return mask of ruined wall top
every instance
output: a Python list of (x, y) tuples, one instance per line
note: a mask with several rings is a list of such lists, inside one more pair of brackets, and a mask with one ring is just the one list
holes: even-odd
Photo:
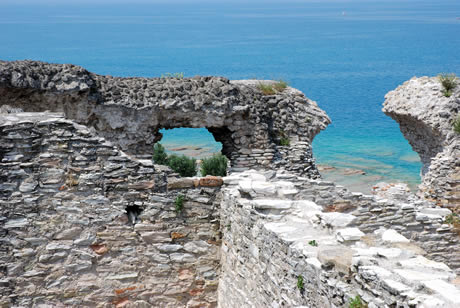
[(206, 127), (223, 146), (223, 153), (232, 159), (250, 153), (252, 149), (272, 151), (267, 164), (271, 164), (279, 155), (280, 138), (287, 138), (293, 146), (298, 142), (310, 143), (315, 135), (330, 123), (328, 116), (312, 101), (299, 91), (289, 87), (272, 95), (265, 95), (256, 87), (260, 81), (231, 81), (223, 77), (159, 78), (124, 78), (98, 75), (90, 72), (81, 67), (68, 64), (52, 64), (35, 61), (0, 61), (0, 105), (9, 105), (29, 112), (50, 111), (64, 112), (66, 117), (94, 128), (103, 136), (117, 143), (123, 150), (137, 155), (151, 153), (153, 144), (162, 138), (159, 129), (181, 127)]
[(453, 123), (460, 113), (460, 86), (454, 89), (450, 97), (443, 96), (442, 87), (438, 77), (424, 77), (418, 78), (414, 77), (386, 95), (383, 111), (399, 123), (402, 132), (413, 148), (419, 154), (423, 164), (422, 173), (422, 184), (419, 191), (425, 198), (435, 200), (440, 204), (455, 209), (460, 210), (460, 135), (453, 130)]

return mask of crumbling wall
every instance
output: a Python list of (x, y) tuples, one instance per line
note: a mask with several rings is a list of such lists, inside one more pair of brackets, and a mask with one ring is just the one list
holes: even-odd
[[(349, 213), (325, 212), (323, 206), (303, 198), (302, 181), (308, 187), (312, 181), (281, 173), (268, 173), (246, 172), (225, 178), (226, 186), (223, 190), (223, 201), (221, 205), (221, 222), (223, 230), (221, 268), (218, 297), (220, 307), (349, 307), (352, 299), (372, 307), (457, 307), (460, 303), (460, 288), (455, 284), (456, 274), (447, 265), (422, 257), (423, 251), (417, 245), (394, 230), (385, 228), (367, 233), (354, 222), (359, 218)], [(322, 190), (326, 196), (330, 190)], [(317, 195), (317, 202), (322, 198)]]
[(442, 92), (442, 85), (437, 77), (424, 77), (418, 78), (414, 77), (386, 95), (383, 107), (383, 112), (393, 118), (400, 126), (401, 131), (414, 149), (419, 155), (423, 164), (421, 172), (422, 182), (419, 188), (419, 194), (423, 197), (451, 210), (460, 212), (460, 135), (453, 130), (453, 123), (460, 115), (460, 87), (458, 86), (453, 90), (451, 97), (445, 97)]
[[(206, 127), (223, 146), (222, 152), (229, 158), (234, 170), (265, 169), (280, 167), (314, 178), (320, 177), (312, 156), (310, 144), (314, 137), (331, 122), (326, 113), (299, 91), (289, 87), (273, 95), (264, 95), (258, 88), (259, 81), (230, 81), (223, 77), (163, 78), (123, 78), (93, 74), (78, 66), (45, 63), (36, 61), (0, 61), (0, 106), (9, 105), (30, 112), (47, 111), (63, 112), (66, 117), (86, 126), (95, 128), (98, 134), (118, 145), (123, 151), (138, 156), (152, 154), (153, 144), (161, 139), (160, 129), (182, 127)], [(291, 152), (300, 152), (293, 161), (289, 156)], [(281, 138), (288, 140), (290, 145), (281, 146)], [(268, 84), (274, 81), (262, 81)]]
[[(133, 159), (102, 138), (94, 135), (86, 128), (56, 114), (44, 113), (0, 114), (0, 180), (0, 306), (37, 306), (44, 304), (53, 306), (120, 307), (129, 304), (133, 307), (211, 307), (216, 305), (220, 250), (218, 181), (210, 179), (195, 180), (194, 185), (183, 188), (173, 184), (176, 180), (147, 161)], [(175, 201), (179, 193), (185, 197), (183, 208), (176, 211)]]

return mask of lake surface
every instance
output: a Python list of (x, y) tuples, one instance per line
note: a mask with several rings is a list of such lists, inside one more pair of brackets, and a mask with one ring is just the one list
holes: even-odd
[[(400, 132), (397, 124), (380, 111), (385, 94), (413, 76), (436, 75), (441, 72), (453, 72), (460, 75), (460, 1), (441, 0), (435, 1), (288, 1), (222, 1), (218, 2), (176, 1), (152, 3), (78, 4), (47, 4), (39, 1), (23, 2), (0, 0), (0, 32), (2, 36), (0, 47), (0, 60), (30, 59), (80, 65), (95, 73), (119, 76), (144, 76), (153, 77), (168, 73), (184, 72), (185, 76), (204, 75), (221, 75), (231, 79), (282, 79), (302, 91), (328, 113), (334, 123), (317, 136), (313, 144), (314, 154), (318, 163), (336, 167), (332, 171), (324, 172), (325, 177), (358, 190), (367, 191), (372, 184), (379, 181), (403, 181), (414, 187), (420, 181), (419, 172), (421, 165), (418, 158)], [(201, 156), (220, 150), (204, 128), (194, 132), (173, 130), (165, 133), (164, 143), (170, 149), (192, 147), (186, 154)], [(344, 176), (350, 169), (358, 169), (367, 173)]]

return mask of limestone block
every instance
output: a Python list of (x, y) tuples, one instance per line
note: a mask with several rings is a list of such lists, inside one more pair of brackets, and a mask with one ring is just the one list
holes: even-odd
[(270, 209), (285, 210), (291, 208), (292, 204), (292, 201), (286, 200), (267, 199), (263, 199), (261, 200), (253, 200), (252, 203), (256, 209)]
[(352, 262), (353, 251), (349, 248), (341, 246), (320, 246), (318, 252), (317, 258), (321, 263), (326, 265), (331, 264), (340, 272), (347, 274), (349, 273)]
[(366, 235), (357, 228), (343, 228), (345, 229), (340, 229), (335, 232), (335, 236), (336, 238), (339, 242), (352, 241), (357, 241), (361, 239), (361, 237)]
[(381, 237), (384, 242), (393, 243), (406, 243), (410, 242), (409, 240), (396, 231), (391, 229), (387, 230), (385, 230), (381, 235)]
[(168, 190), (177, 189), (189, 188), (193, 188), (195, 186), (192, 178), (168, 178), (168, 184), (167, 186)]
[(337, 228), (338, 227), (345, 227), (349, 225), (355, 221), (356, 217), (350, 214), (341, 213), (335, 212), (332, 212), (328, 213), (323, 213), (319, 214), (319, 216), (321, 220), (321, 224), (324, 224), (325, 226), (329, 226)]
[(460, 290), (452, 284), (445, 282), (447, 281), (440, 280), (434, 279), (436, 280), (431, 280), (423, 281), (422, 284), (429, 289), (430, 289), (438, 293), (443, 296), (446, 301), (447, 302), (452, 305), (456, 305), (456, 307), (460, 306)]

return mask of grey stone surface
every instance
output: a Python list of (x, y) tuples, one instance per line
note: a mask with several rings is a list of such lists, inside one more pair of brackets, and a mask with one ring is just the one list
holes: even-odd
[(427, 199), (436, 201), (440, 205), (456, 210), (460, 210), (460, 135), (453, 131), (453, 122), (460, 114), (460, 86), (456, 87), (450, 97), (445, 97), (441, 92), (442, 86), (437, 77), (424, 77), (418, 78), (414, 77), (386, 95), (383, 111), (399, 123), (402, 132), (413, 148), (419, 155), (423, 164), (421, 172), (422, 178), (422, 183), (420, 187), (420, 194)]
[[(385, 221), (388, 217), (384, 211), (375, 212), (376, 225), (364, 232), (357, 223), (354, 228), (343, 228), (343, 224), (325, 223), (313, 217), (331, 214), (338, 218), (342, 214), (346, 225), (350, 221), (359, 220), (347, 218), (356, 215), (332, 212), (323, 213), (329, 206), (319, 206), (316, 202), (322, 201), (318, 187), (326, 187), (335, 200), (344, 200), (346, 191), (326, 183), (281, 173), (270, 177), (269, 173), (262, 174), (255, 171), (247, 171), (224, 179), (225, 184), (221, 206), (221, 221), (223, 236), (221, 254), (221, 272), (218, 290), (219, 307), (348, 307), (350, 299), (358, 295), (370, 307), (457, 307), (459, 288), (456, 274), (446, 264), (434, 261), (420, 255), (424, 251), (404, 238), (392, 229), (382, 229), (379, 220)], [(373, 203), (385, 209), (385, 205), (380, 198), (348, 193), (355, 203), (365, 202), (371, 207)], [(278, 190), (287, 185), (286, 178), (298, 192), (288, 199), (280, 200)], [(259, 186), (275, 187), (270, 196), (266, 190), (248, 195), (248, 187), (254, 187), (254, 181)], [(277, 205), (282, 204), (278, 209), (283, 211), (272, 213), (273, 206), (261, 208), (260, 204)], [(420, 211), (430, 211), (430, 207), (420, 206)], [(267, 185), (262, 185), (264, 178)], [(304, 282), (299, 285), (299, 278)]]
[[(198, 184), (184, 189), (168, 189), (168, 180), (177, 181), (163, 170), (143, 161), (136, 160), (82, 126), (55, 113), (5, 113), (0, 115), (0, 204), (0, 307), (7, 307), (149, 307), (212, 307), (217, 305), (217, 288), (220, 254), (219, 207), (219, 187), (202, 187)], [(128, 219), (127, 210), (129, 206), (137, 206), (141, 212), (134, 224)], [(179, 213), (175, 212), (174, 201), (179, 193), (185, 196), (184, 209)]]
[[(4, 108), (6, 113), (21, 109), (31, 112), (46, 111), (62, 112), (68, 118), (97, 130), (99, 134), (119, 145), (126, 152), (137, 155), (152, 154), (153, 144), (161, 139), (160, 129), (180, 127), (206, 127), (223, 146), (222, 152), (230, 159), (233, 169), (252, 168), (266, 169), (283, 167), (296, 173), (313, 177), (320, 177), (312, 156), (311, 140), (330, 123), (329, 116), (301, 92), (290, 87), (274, 95), (264, 96), (256, 86), (260, 81), (230, 81), (222, 77), (164, 78), (124, 78), (97, 75), (75, 65), (52, 64), (35, 61), (0, 61), (0, 106), (11, 105)], [(280, 146), (280, 140), (283, 136), (291, 141), (289, 146)]]

